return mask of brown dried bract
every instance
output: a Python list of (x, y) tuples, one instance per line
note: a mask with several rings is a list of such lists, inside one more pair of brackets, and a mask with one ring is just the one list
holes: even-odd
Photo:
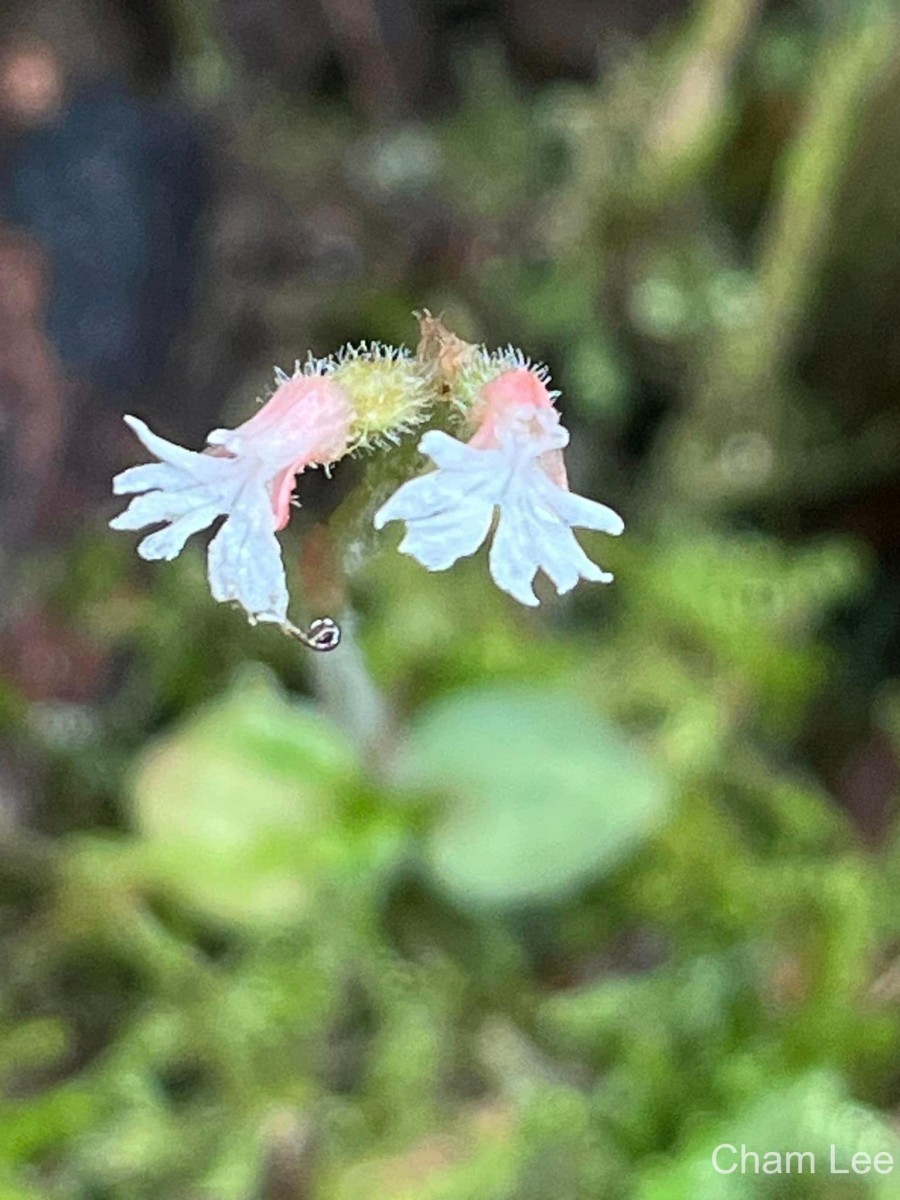
[(447, 393), (460, 370), (470, 363), (477, 347), (465, 341), (447, 329), (440, 317), (435, 317), (426, 309), (414, 314), (419, 322), (420, 336), (416, 354), (421, 363), (432, 368), (440, 383), (442, 392)]

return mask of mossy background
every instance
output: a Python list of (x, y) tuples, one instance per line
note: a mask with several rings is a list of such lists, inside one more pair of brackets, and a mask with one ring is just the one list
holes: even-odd
[[(0, 1200), (888, 1200), (900, 1177), (827, 1175), (828, 1149), (900, 1152), (900, 564), (897, 528), (900, 488), (900, 11), (888, 0), (697, 0), (693, 3), (262, 0), (122, 4), (14, 3), (0, 25), (3, 194), (0, 263), (4, 435), (0, 663)], [(625, 538), (584, 535), (585, 547), (618, 578), (526, 612), (491, 586), (483, 555), (434, 576), (395, 553), (396, 530), (375, 536), (368, 516), (397, 480), (420, 468), (413, 444), (301, 480), (304, 505), (284, 537), (299, 621), (328, 612), (346, 627), (341, 649), (320, 657), (210, 601), (199, 543), (172, 564), (140, 564), (130, 537), (108, 532), (110, 476), (137, 456), (119, 416), (135, 410), (165, 435), (198, 442), (209, 427), (243, 418), (271, 385), (271, 367), (364, 339), (415, 343), (412, 309), (428, 307), (467, 340), (517, 346), (550, 366), (571, 437), (572, 486), (624, 513)], [(815, 1177), (717, 1176), (708, 1160), (718, 1142), (820, 1155)], [(44, 112), (24, 114), (8, 64), (40, 47), (63, 92)]]

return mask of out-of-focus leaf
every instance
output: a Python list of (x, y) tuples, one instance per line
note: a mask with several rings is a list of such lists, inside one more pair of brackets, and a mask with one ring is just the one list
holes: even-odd
[(0, 1167), (0, 1192), (5, 1200), (42, 1200), (39, 1192), (34, 1188), (20, 1180), (16, 1179), (4, 1169)]
[(858, 593), (864, 581), (863, 561), (853, 545), (835, 539), (814, 544), (795, 553), (757, 535), (708, 535), (676, 538), (655, 552), (645, 572), (635, 568), (626, 582), (651, 631), (670, 625), (712, 652), (718, 665), (760, 695), (767, 719), (784, 727), (825, 677), (828, 667), (817, 638), (825, 615)]
[(399, 776), (403, 784), (446, 794), (451, 802), (433, 834), (427, 850), (428, 863), (437, 881), (460, 901), (475, 904), (510, 904), (551, 899), (612, 869), (656, 827), (666, 810), (666, 786), (642, 753), (599, 717), (564, 695), (532, 689), (487, 689), (462, 693), (434, 706), (415, 727), (401, 757)]
[(205, 910), (229, 919), (276, 922), (302, 909), (307, 892), (309, 872), (317, 860), (317, 834), (321, 841), (337, 787), (352, 777), (356, 768), (353, 752), (338, 730), (310, 706), (289, 702), (265, 680), (244, 676), (223, 700), (207, 708), (175, 734), (152, 747), (139, 763), (133, 789), (137, 822), (147, 842), (151, 867)]
[(2, 1043), (0, 1047), (0, 1078), (15, 1077), (15, 1072), (44, 1068), (60, 1060), (69, 1048), (69, 1041), (65, 1027), (60, 1021), (49, 1018), (31, 1020), (2, 1029)]
[[(761, 1097), (723, 1121), (703, 1126), (674, 1160), (651, 1165), (634, 1193), (638, 1200), (762, 1200), (775, 1194), (772, 1181), (775, 1159), (769, 1159), (770, 1173), (756, 1172), (751, 1158), (746, 1171), (739, 1169), (741, 1145), (758, 1154), (762, 1166), (766, 1152), (775, 1151), (783, 1155), (780, 1175), (791, 1176), (795, 1185), (783, 1194), (802, 1196), (858, 1196), (873, 1200), (885, 1200), (896, 1195), (896, 1179), (870, 1171), (865, 1179), (849, 1171), (850, 1159), (859, 1151), (872, 1157), (881, 1152), (892, 1153), (896, 1162), (900, 1145), (895, 1131), (874, 1112), (852, 1101), (839, 1077), (823, 1071), (815, 1071), (780, 1087), (775, 1079)], [(726, 1144), (737, 1148), (737, 1154), (723, 1149), (720, 1161), (725, 1170), (736, 1163), (739, 1168), (725, 1175), (714, 1171), (711, 1156), (717, 1146)], [(846, 1173), (843, 1183), (831, 1170), (832, 1146), (835, 1165)], [(783, 1158), (789, 1152), (808, 1155), (804, 1160)]]
[(2, 1159), (8, 1163), (17, 1163), (77, 1138), (99, 1117), (99, 1105), (97, 1099), (87, 1088), (77, 1083), (69, 1083), (33, 1098), (4, 1104), (3, 1120)]
[(571, 391), (568, 403), (575, 406), (586, 418), (602, 416), (617, 415), (622, 411), (627, 392), (628, 379), (611, 341), (598, 333), (591, 337), (584, 337), (574, 344), (567, 359), (565, 382)]

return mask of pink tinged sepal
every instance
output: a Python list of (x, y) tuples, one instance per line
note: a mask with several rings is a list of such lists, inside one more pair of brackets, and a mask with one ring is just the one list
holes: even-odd
[(402, 485), (374, 517), (378, 530), (391, 520), (405, 520), (408, 529), (399, 549), (415, 558), (429, 570), (443, 570), (476, 551), (489, 535), (496, 510), (499, 514), (488, 563), (495, 584), (528, 607), (539, 604), (531, 586), (539, 569), (551, 579), (560, 595), (572, 589), (580, 578), (606, 583), (614, 578), (589, 559), (572, 533), (573, 526), (619, 535), (625, 527), (621, 517), (607, 506), (573, 494), (560, 481), (561, 453), (570, 438), (552, 404), (502, 404), (490, 414), (490, 434), (466, 444), (435, 430), (424, 435), (418, 448), (433, 461), (438, 469)]
[(216, 429), (209, 434), (208, 443), (237, 456), (249, 453), (272, 468), (268, 486), (279, 529), (286, 527), (290, 517), (290, 503), (296, 475), (310, 465), (330, 463), (341, 457), (348, 448), (350, 427), (355, 415), (349, 399), (341, 387), (325, 377), (314, 375), (286, 379), (256, 414), (234, 430)]

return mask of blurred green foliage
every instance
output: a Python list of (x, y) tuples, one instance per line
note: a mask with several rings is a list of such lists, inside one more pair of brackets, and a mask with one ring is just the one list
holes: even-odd
[[(443, 265), (415, 296), (382, 226), (363, 284), (320, 287), (315, 328), (402, 339), (413, 303), (442, 307), (462, 334), (518, 343), (553, 362), (574, 431), (570, 469), (627, 514), (630, 532), (615, 545), (584, 535), (618, 581), (526, 613), (490, 586), (481, 558), (431, 576), (389, 549), (363, 551), (339, 519), (354, 608), (344, 647), (320, 660), (210, 602), (199, 551), (139, 578), (119, 540), (94, 532), (52, 568), (55, 611), (118, 664), (110, 700), (93, 708), (27, 702), (11, 685), (0, 693), (3, 725), (43, 767), (49, 814), (38, 833), (11, 823), (0, 850), (0, 1075), (0, 1200), (700, 1200), (889, 1198), (897, 1177), (829, 1177), (827, 1148), (900, 1152), (896, 1124), (900, 1046), (900, 844), (892, 827), (873, 849), (827, 789), (810, 746), (829, 742), (819, 715), (852, 674), (856, 657), (838, 637), (839, 619), (865, 608), (877, 586), (874, 556), (853, 536), (793, 537), (798, 506), (883, 477), (898, 434), (891, 413), (868, 413), (853, 432), (802, 375), (800, 335), (808, 336), (855, 131), (899, 59), (895, 7), (865, 0), (805, 21), (767, 16), (750, 0), (709, 0), (593, 85), (562, 85), (521, 95), (492, 56), (478, 60), (455, 113), (366, 141), (347, 112), (269, 99), (241, 117), (240, 156), (295, 204), (347, 155), (374, 208), (427, 184), (474, 230), (465, 261)], [(717, 1176), (709, 1154), (719, 1142), (819, 1154), (815, 1177)], [(777, 158), (746, 178), (729, 158), (748, 112), (764, 126), (773, 97), (792, 112)], [(230, 67), (198, 23), (185, 51), (201, 99), (231, 87)], [(896, 683), (866, 677), (861, 704), (888, 741), (900, 746)], [(262, 298), (263, 318), (280, 345), (311, 300), (292, 282)], [(610, 447), (651, 420), (639, 406), (645, 388), (665, 391), (665, 415), (629, 461)], [(740, 226), (762, 176), (771, 193), (750, 237)], [(369, 509), (382, 481), (373, 467), (347, 504)]]

